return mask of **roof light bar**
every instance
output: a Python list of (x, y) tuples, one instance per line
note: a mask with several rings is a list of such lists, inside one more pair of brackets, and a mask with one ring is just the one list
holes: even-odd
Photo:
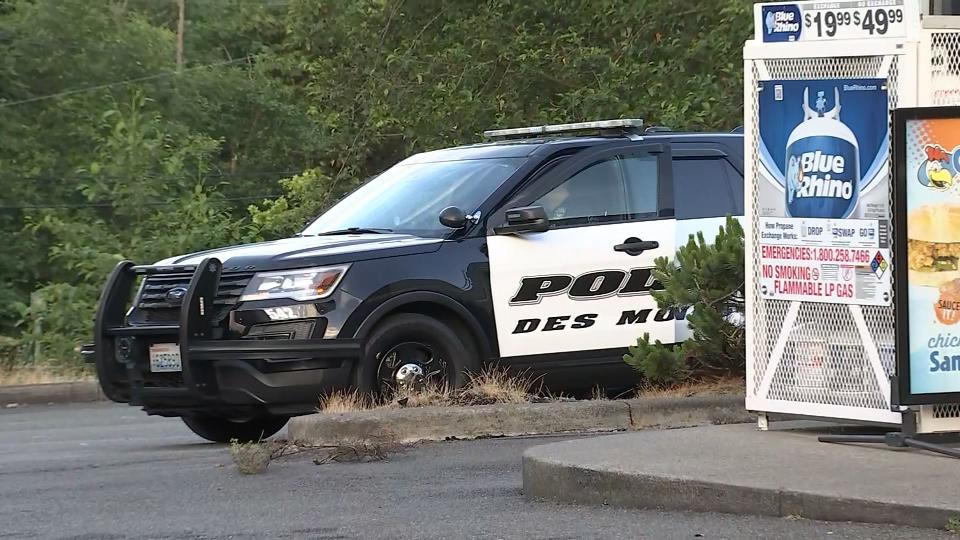
[(586, 131), (611, 130), (638, 131), (643, 127), (643, 119), (616, 119), (598, 121), (538, 126), (519, 128), (492, 130), (484, 131), (483, 135), (488, 138), (507, 137), (525, 137), (541, 135), (568, 133), (574, 133)]

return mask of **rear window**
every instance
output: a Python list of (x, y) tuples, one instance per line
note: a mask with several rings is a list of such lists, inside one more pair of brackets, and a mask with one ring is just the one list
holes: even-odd
[(694, 219), (743, 214), (743, 195), (742, 178), (737, 170), (723, 157), (684, 157), (673, 158), (673, 173), (676, 219)]

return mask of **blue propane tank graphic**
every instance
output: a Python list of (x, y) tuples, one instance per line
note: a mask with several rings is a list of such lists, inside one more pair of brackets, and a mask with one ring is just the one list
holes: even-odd
[(840, 109), (839, 88), (834, 88), (835, 106), (829, 111), (824, 111), (826, 102), (823, 93), (819, 91), (814, 110), (809, 105), (809, 89), (804, 90), (804, 120), (790, 134), (786, 145), (785, 178), (786, 213), (791, 217), (828, 218), (846, 218), (851, 216), (857, 204), (860, 182), (859, 145), (856, 137), (849, 127), (839, 120)]

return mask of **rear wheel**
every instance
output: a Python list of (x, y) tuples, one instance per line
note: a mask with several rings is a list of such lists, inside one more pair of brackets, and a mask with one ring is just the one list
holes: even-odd
[(262, 416), (240, 420), (214, 416), (200, 415), (182, 416), (183, 422), (197, 435), (210, 441), (224, 443), (234, 440), (241, 442), (253, 442), (268, 438), (278, 432), (288, 421), (288, 417), (278, 416)]
[(446, 386), (451, 389), (465, 386), (468, 381), (468, 374), (479, 367), (479, 359), (471, 338), (459, 324), (449, 324), (425, 315), (409, 313), (403, 313), (388, 317), (377, 325), (367, 339), (363, 357), (355, 373), (355, 384), (358, 389), (389, 397), (402, 387), (429, 385)]

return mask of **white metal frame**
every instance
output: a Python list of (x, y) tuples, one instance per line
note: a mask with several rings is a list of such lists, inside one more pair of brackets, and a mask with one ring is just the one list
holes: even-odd
[[(929, 33), (921, 29), (921, 15), (919, 3), (907, 2), (909, 24), (906, 38), (890, 39), (850, 40), (830, 42), (763, 43), (758, 40), (748, 41), (744, 47), (744, 95), (745, 179), (747, 183), (745, 213), (747, 254), (753, 254), (758, 247), (755, 242), (754, 233), (758, 217), (752, 192), (757, 181), (756, 150), (758, 144), (757, 117), (754, 105), (759, 82), (771, 78), (765, 66), (767, 60), (802, 59), (823, 59), (861, 57), (884, 57), (877, 78), (888, 78), (888, 84), (896, 84), (896, 107), (907, 107), (925, 104), (918, 97), (929, 93), (930, 83), (917, 75), (925, 71), (930, 74)], [(746, 311), (751, 323), (747, 325), (747, 385), (746, 408), (759, 413), (758, 426), (765, 429), (767, 412), (829, 418), (835, 418), (889, 424), (900, 424), (901, 413), (891, 410), (889, 377), (892, 373), (892, 365), (888, 369), (881, 360), (880, 346), (892, 351), (892, 330), (888, 342), (879, 343), (871, 336), (861, 306), (846, 305), (868, 360), (869, 374), (883, 398), (883, 407), (856, 407), (825, 403), (776, 399), (770, 397), (771, 384), (780, 366), (803, 302), (790, 302), (775, 337), (766, 335), (767, 329), (759, 330), (767, 321), (758, 320), (758, 302), (770, 302), (754, 296), (759, 279), (749, 262), (746, 274)], [(758, 359), (757, 337), (774, 341), (769, 358)], [(890, 71), (896, 57), (898, 76), (894, 79)], [(928, 54), (924, 58), (919, 52), (925, 49)], [(757, 373), (762, 365), (763, 373)], [(755, 7), (759, 14), (760, 4)]]

